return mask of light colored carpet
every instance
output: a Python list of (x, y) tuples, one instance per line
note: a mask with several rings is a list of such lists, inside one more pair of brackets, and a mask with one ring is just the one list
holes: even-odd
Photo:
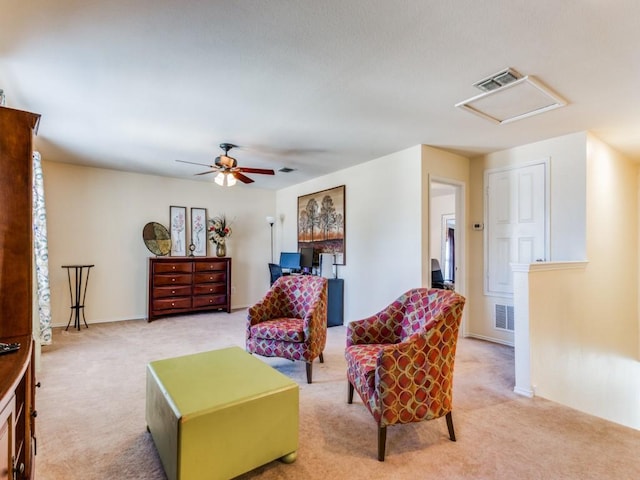
[[(389, 479), (640, 479), (640, 432), (602, 420), (539, 398), (527, 399), (513, 394), (513, 348), (465, 338), (459, 341), (454, 378), (454, 423), (458, 442), (449, 441), (444, 419), (388, 428), (386, 462), (377, 462), (376, 424), (357, 396), (351, 406), (346, 403), (347, 386), (344, 361), (345, 327), (331, 327), (329, 331), (324, 364), (314, 363), (314, 384), (306, 385), (304, 364), (278, 359), (262, 359), (300, 384), (300, 441), (298, 460), (290, 466), (276, 461), (243, 475), (239, 479)], [(54, 329), (53, 346), (43, 347), (42, 366), (37, 378), (43, 386), (37, 390), (37, 436), (36, 479), (41, 480), (97, 480), (120, 479), (161, 480), (166, 478), (145, 423), (145, 367), (149, 361), (235, 345), (244, 347), (245, 310), (228, 313), (214, 313), (165, 318), (149, 323), (141, 320), (91, 325), (79, 332)]]

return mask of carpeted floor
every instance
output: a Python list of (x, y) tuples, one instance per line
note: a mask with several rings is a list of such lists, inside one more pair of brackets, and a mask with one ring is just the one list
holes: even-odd
[[(513, 349), (477, 340), (460, 339), (454, 377), (454, 422), (458, 442), (449, 441), (444, 419), (388, 428), (386, 462), (377, 462), (376, 425), (356, 394), (353, 406), (346, 403), (347, 388), (344, 357), (345, 327), (331, 327), (329, 331), (324, 364), (314, 363), (314, 384), (306, 385), (304, 364), (278, 359), (262, 359), (300, 384), (300, 441), (298, 460), (290, 466), (276, 461), (243, 475), (239, 479), (370, 479), (640, 479), (640, 432), (538, 398), (528, 399), (513, 394)], [(36, 479), (41, 480), (101, 480), (120, 479), (161, 480), (166, 478), (145, 423), (145, 367), (149, 361), (233, 345), (244, 346), (245, 310), (228, 313), (215, 313), (166, 318), (149, 323), (142, 320), (91, 325), (79, 332), (54, 329), (53, 345), (44, 347), (38, 380), (43, 386), (37, 390), (37, 434)]]

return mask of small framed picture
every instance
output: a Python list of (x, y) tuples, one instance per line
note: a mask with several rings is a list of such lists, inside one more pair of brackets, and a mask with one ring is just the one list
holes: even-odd
[(186, 244), (186, 207), (174, 206), (170, 206), (170, 218), (171, 256), (186, 256), (187, 245)]
[(204, 208), (191, 208), (191, 244), (190, 249), (194, 256), (207, 256), (207, 210)]

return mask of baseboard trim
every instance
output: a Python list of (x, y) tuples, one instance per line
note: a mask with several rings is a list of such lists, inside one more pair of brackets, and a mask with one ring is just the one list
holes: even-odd
[(512, 347), (514, 347), (514, 343), (503, 340), (485, 336), (476, 334), (470, 334), (468, 333), (463, 336), (466, 338), (473, 338), (500, 344)]
[(534, 394), (533, 390), (529, 389), (525, 389), (517, 386), (512, 390), (517, 394), (528, 398), (533, 398)]

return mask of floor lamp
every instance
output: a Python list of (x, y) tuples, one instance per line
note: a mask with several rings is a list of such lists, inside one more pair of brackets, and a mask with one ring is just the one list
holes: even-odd
[(273, 237), (273, 226), (275, 222), (275, 218), (271, 216), (267, 216), (266, 219), (270, 226), (271, 232), (271, 263), (273, 263)]

